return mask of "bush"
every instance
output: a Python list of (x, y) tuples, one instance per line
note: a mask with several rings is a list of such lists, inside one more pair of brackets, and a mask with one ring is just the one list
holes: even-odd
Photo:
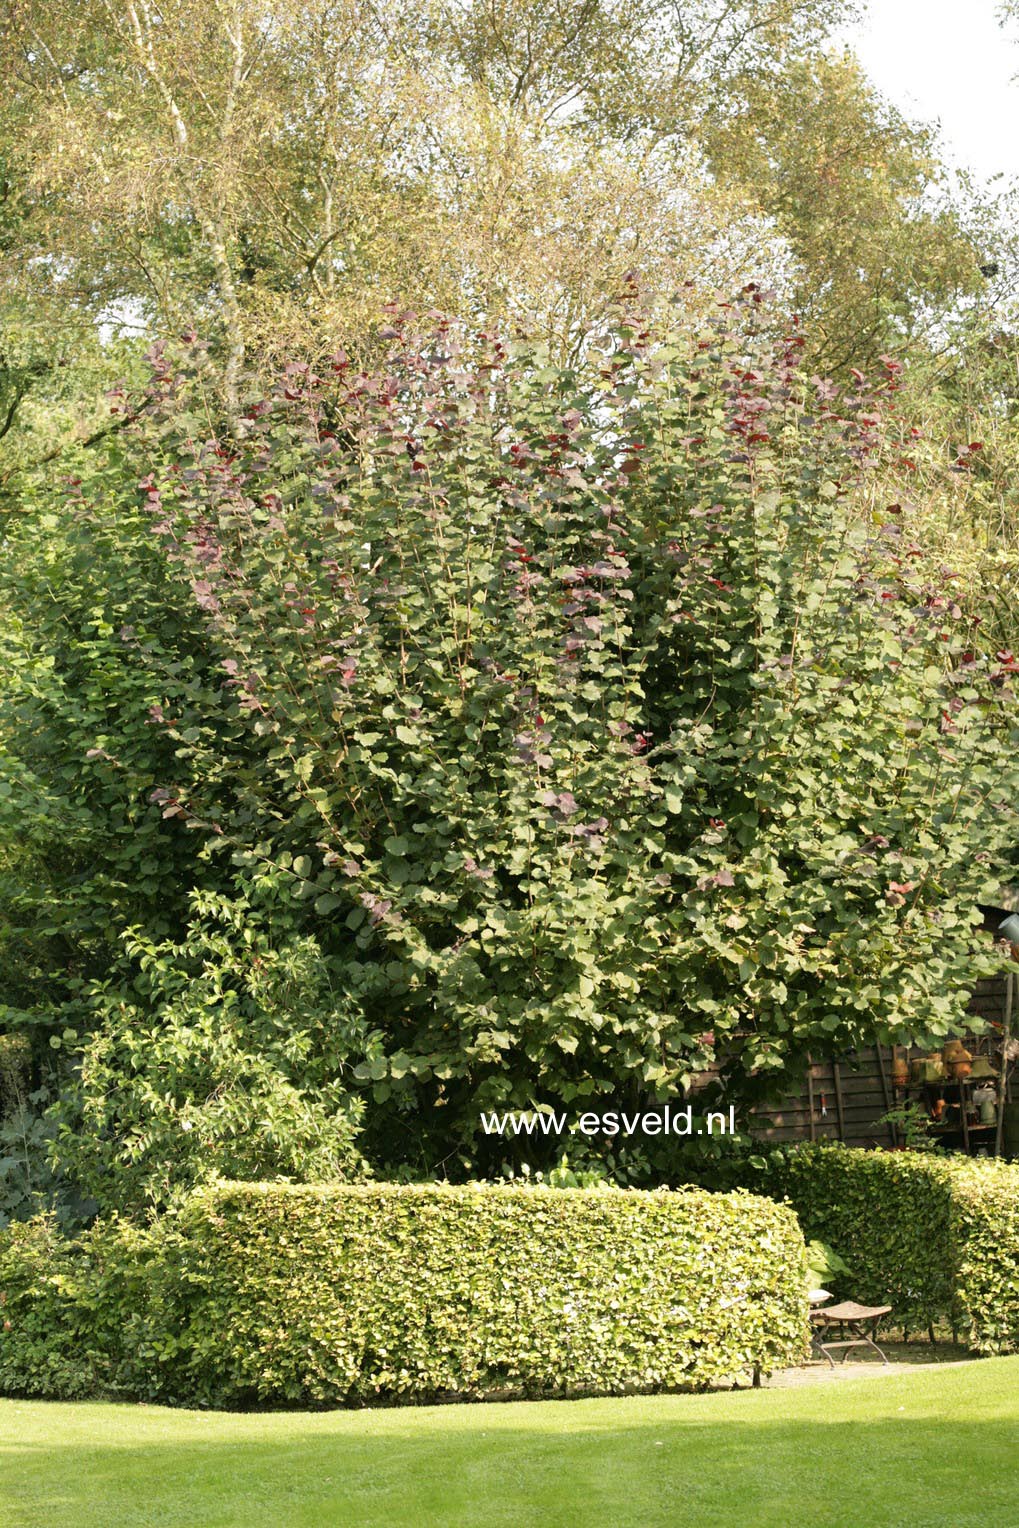
[[(72, 1246), (42, 1257), (38, 1226), (7, 1235), (0, 1258), (11, 1313), (0, 1362), (0, 1378), (6, 1391), (64, 1396), (90, 1391), (205, 1405), (412, 1402), (502, 1394), (533, 1396), (695, 1387), (796, 1361), (806, 1349), (805, 1247), (791, 1210), (745, 1194), (659, 1193), (376, 1184), (317, 1187), (260, 1184), (207, 1187), (146, 1231), (116, 1221), (101, 1223)], [(63, 1371), (68, 1355), (90, 1355), (90, 1380)]]
[(83, 1047), (80, 1069), (49, 1116), (61, 1126), (52, 1158), (97, 1204), (127, 1212), (158, 1207), (201, 1183), (223, 1179), (351, 1180), (367, 1175), (356, 1142), (364, 1104), (343, 1085), (355, 1027), (333, 987), (316, 941), (287, 936), (285, 907), (281, 912), (282, 934), (272, 931), (274, 908), (252, 897), (238, 901), (196, 892), (191, 898), (192, 922), (184, 941), (152, 943), (137, 929), (123, 942), (135, 965), (133, 982), (96, 988), (95, 1011), (103, 1021)]
[(748, 1169), (748, 1178), (759, 1191), (789, 1198), (807, 1238), (825, 1239), (846, 1259), (852, 1274), (846, 1281), (854, 1298), (866, 1303), (891, 1303), (895, 1319), (913, 1327), (948, 1319), (975, 1353), (1019, 1352), (1019, 1164), (901, 1152), (866, 1151), (824, 1143), (771, 1153), (763, 1170)]
[(86, 1344), (87, 1302), (77, 1275), (81, 1270), (78, 1245), (61, 1236), (52, 1217), (39, 1215), (33, 1222), (14, 1222), (0, 1236), (0, 1393), (73, 1399), (94, 1392), (102, 1361)]

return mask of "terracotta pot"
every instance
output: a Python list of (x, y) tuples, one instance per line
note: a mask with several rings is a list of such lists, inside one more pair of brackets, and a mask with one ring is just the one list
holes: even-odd
[(897, 1087), (903, 1088), (907, 1086), (909, 1081), (909, 1067), (907, 1062), (904, 1057), (897, 1057), (894, 1061), (892, 1067), (892, 1077), (893, 1085)]
[(969, 1076), (972, 1069), (972, 1062), (963, 1058), (950, 1062), (950, 1071), (952, 1076), (957, 1080), (961, 1080)]

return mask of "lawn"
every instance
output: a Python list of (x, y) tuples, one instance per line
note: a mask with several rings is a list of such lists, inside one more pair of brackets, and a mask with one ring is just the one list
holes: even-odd
[(6, 1528), (228, 1528), (330, 1528), (334, 1525), (470, 1528), (622, 1528), (689, 1524), (693, 1528), (865, 1528), (977, 1528), (1017, 1521), (1019, 1494), (1015, 1449), (1019, 1433), (1019, 1357), (801, 1389), (669, 1397), (320, 1413), (211, 1414), (138, 1406), (0, 1401), (0, 1520)]

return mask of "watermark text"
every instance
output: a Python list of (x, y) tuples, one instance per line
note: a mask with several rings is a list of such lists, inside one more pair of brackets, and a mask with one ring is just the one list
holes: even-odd
[(661, 1109), (629, 1112), (623, 1109), (584, 1112), (574, 1119), (564, 1111), (546, 1108), (527, 1111), (483, 1112), (479, 1115), (482, 1132), (487, 1136), (524, 1137), (556, 1137), (566, 1134), (578, 1134), (587, 1138), (736, 1135), (737, 1131), (734, 1106), (695, 1117), (691, 1106), (674, 1107), (666, 1104)]

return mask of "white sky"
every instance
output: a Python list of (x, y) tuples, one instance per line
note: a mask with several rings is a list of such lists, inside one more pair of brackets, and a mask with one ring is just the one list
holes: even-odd
[(862, 22), (845, 35), (879, 90), (908, 116), (940, 121), (945, 156), (949, 162), (975, 171), (984, 179), (1000, 172), (1019, 178), (1019, 82), (1011, 82), (1019, 72), (1019, 28), (1014, 24), (1004, 32), (996, 21), (997, 0), (869, 0), (869, 11)]

